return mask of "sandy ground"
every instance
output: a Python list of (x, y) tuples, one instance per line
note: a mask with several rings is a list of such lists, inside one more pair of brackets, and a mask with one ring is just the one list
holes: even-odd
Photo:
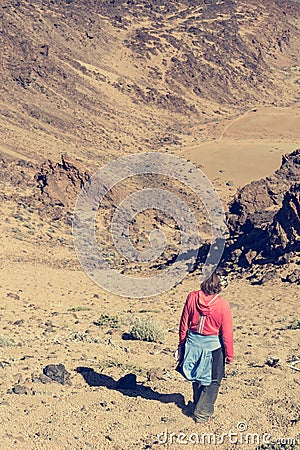
[[(230, 301), (234, 320), (236, 357), (234, 363), (227, 367), (227, 378), (223, 380), (213, 422), (208, 428), (200, 429), (181, 411), (191, 398), (191, 386), (174, 371), (173, 351), (177, 344), (177, 327), (185, 296), (189, 291), (198, 287), (197, 275), (188, 277), (182, 284), (157, 298), (142, 300), (124, 299), (107, 293), (92, 283), (82, 271), (74, 268), (61, 270), (58, 263), (48, 256), (48, 263), (28, 262), (11, 263), (7, 261), (1, 264), (1, 335), (14, 340), (14, 345), (1, 348), (1, 400), (0, 404), (1, 436), (1, 448), (40, 449), (111, 449), (182, 448), (178, 442), (170, 443), (172, 433), (180, 440), (179, 433), (184, 433), (194, 442), (192, 433), (198, 433), (201, 439), (204, 432), (214, 433), (220, 441), (222, 433), (239, 432), (239, 439), (244, 442), (246, 435), (242, 427), (248, 426), (248, 433), (258, 433), (263, 440), (263, 433), (270, 433), (275, 438), (294, 438), (300, 433), (298, 400), (300, 391), (299, 373), (286, 366), (288, 360), (299, 355), (299, 330), (286, 329), (298, 316), (298, 287), (277, 282), (261, 287), (249, 285), (242, 280), (232, 280), (223, 295)], [(130, 331), (132, 317), (151, 317), (162, 324), (168, 330), (164, 344), (122, 340), (123, 333)], [(57, 383), (45, 384), (32, 381), (32, 374), (41, 374), (44, 365), (63, 363), (71, 375), (72, 386), (63, 386)], [(137, 380), (141, 387), (138, 393), (122, 392), (109, 388), (111, 382), (132, 371), (138, 374)], [(87, 367), (105, 375), (98, 386), (90, 387), (76, 371), (77, 367)], [(121, 323), (116, 329), (98, 327), (93, 323), (100, 315), (105, 313), (119, 316)], [(148, 381), (147, 370), (160, 368), (164, 371), (161, 379)], [(7, 392), (18, 383), (28, 388), (28, 395), (18, 395)], [(221, 446), (211, 444), (209, 448), (235, 448), (234, 435)], [(269, 367), (266, 363), (267, 358), (280, 358), (278, 367)], [(164, 444), (165, 434), (161, 435), (157, 444), (157, 435), (166, 431), (168, 444)], [(238, 448), (256, 448), (243, 442)], [(37, 256), (31, 248), (31, 256), (36, 262)], [(192, 443), (184, 448), (196, 448)], [(19, 297), (12, 299), (11, 292)]]
[[(219, 123), (211, 129), (211, 134), (205, 142), (180, 149), (178, 156), (184, 157), (202, 166), (202, 170), (215, 185), (218, 191), (223, 193), (225, 199), (236, 191), (237, 187), (241, 187), (250, 182), (272, 174), (279, 166), (281, 161), (281, 156), (294, 150), (299, 147), (300, 113), (298, 104), (289, 108), (261, 107), (253, 108), (243, 115), (232, 120)], [(226, 185), (229, 181), (230, 186)]]
[[(0, 348), (0, 449), (61, 449), (76, 450), (89, 448), (102, 450), (203, 448), (220, 449), (254, 449), (263, 442), (264, 432), (266, 441), (300, 438), (300, 413), (299, 406), (300, 384), (299, 372), (287, 366), (287, 361), (300, 357), (299, 330), (289, 329), (290, 324), (299, 318), (299, 287), (276, 280), (262, 286), (252, 286), (242, 279), (232, 279), (223, 296), (230, 301), (234, 320), (235, 344), (235, 362), (227, 368), (227, 378), (223, 380), (213, 422), (206, 428), (198, 428), (185, 413), (185, 406), (191, 398), (191, 386), (176, 373), (173, 353), (177, 346), (177, 329), (183, 304), (188, 292), (198, 288), (198, 274), (190, 275), (169, 292), (150, 299), (127, 299), (110, 294), (93, 283), (79, 266), (72, 246), (46, 246), (19, 240), (2, 232), (0, 239), (0, 288), (1, 302), (0, 313), (1, 335), (6, 341)], [(274, 109), (266, 111), (262, 109), (246, 115), (230, 124), (220, 124), (214, 140), (182, 151), (180, 155), (202, 164), (204, 172), (213, 180), (218, 177), (216, 187), (224, 198), (232, 193), (238, 185), (271, 173), (280, 164), (280, 155), (295, 148), (299, 127), (299, 113)], [(128, 333), (134, 317), (152, 318), (163, 325), (167, 331), (164, 343), (151, 343), (124, 339), (124, 333)], [(63, 363), (70, 374), (72, 386), (33, 381), (46, 365)], [(120, 392), (113, 383), (127, 373), (137, 373), (138, 392)], [(117, 315), (120, 321), (117, 328), (95, 326), (94, 322), (101, 314)], [(99, 375), (93, 387), (76, 371), (78, 367), (93, 368)], [(158, 379), (148, 380), (147, 371), (154, 368), (163, 370)], [(25, 386), (27, 394), (16, 395), (10, 391), (17, 384)], [(266, 364), (268, 358), (280, 359), (278, 365), (272, 367)], [(235, 185), (225, 186), (230, 179)], [(210, 438), (203, 436), (208, 432), (213, 434)]]

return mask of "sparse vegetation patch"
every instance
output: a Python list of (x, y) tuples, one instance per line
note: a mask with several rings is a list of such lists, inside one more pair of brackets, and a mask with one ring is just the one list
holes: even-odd
[(130, 333), (133, 338), (139, 340), (154, 342), (163, 342), (165, 337), (165, 331), (162, 326), (162, 325), (158, 323), (151, 319), (143, 319), (137, 318), (133, 324)]

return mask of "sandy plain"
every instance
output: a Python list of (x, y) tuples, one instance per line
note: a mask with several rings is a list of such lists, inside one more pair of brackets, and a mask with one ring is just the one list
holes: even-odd
[[(212, 423), (206, 428), (197, 427), (185, 413), (186, 406), (191, 399), (191, 386), (176, 373), (173, 353), (177, 345), (177, 328), (186, 294), (199, 286), (198, 273), (190, 274), (173, 289), (156, 297), (145, 299), (123, 298), (105, 291), (91, 281), (78, 263), (71, 241), (68, 246), (45, 245), (32, 241), (20, 241), (6, 231), (4, 223), (2, 227), (0, 253), (1, 336), (12, 343), (0, 347), (0, 443), (1, 449), (96, 449), (129, 450), (197, 448), (226, 449), (256, 449), (260, 445), (280, 439), (300, 439), (300, 414), (299, 407), (300, 385), (299, 372), (288, 366), (289, 361), (300, 357), (299, 330), (289, 329), (290, 324), (299, 318), (299, 287), (276, 280), (261, 286), (252, 286), (245, 280), (231, 277), (223, 295), (231, 304), (234, 322), (235, 344), (235, 360), (227, 369), (227, 377), (223, 380)], [(295, 149), (299, 146), (299, 110), (296, 105), (289, 108), (257, 108), (232, 121), (217, 123), (206, 142), (179, 149), (175, 154), (199, 163), (225, 203), (234, 193), (237, 187), (270, 174), (280, 165), (281, 155)], [(124, 339), (134, 317), (150, 318), (161, 323), (166, 330), (166, 339), (162, 344)], [(62, 363), (70, 374), (71, 386), (33, 381), (46, 365)], [(120, 391), (114, 382), (128, 373), (137, 373), (138, 391)], [(119, 321), (117, 328), (96, 326), (94, 322), (102, 314), (118, 315)], [(90, 386), (78, 370), (81, 366), (97, 372)], [(26, 394), (16, 395), (10, 391), (17, 383), (25, 387)], [(269, 359), (280, 360), (272, 367), (265, 363)], [(158, 377), (146, 375), (152, 369), (157, 369)], [(210, 439), (202, 433), (213, 433)]]

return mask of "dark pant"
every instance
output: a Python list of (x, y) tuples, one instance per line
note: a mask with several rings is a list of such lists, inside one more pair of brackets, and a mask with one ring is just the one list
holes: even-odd
[(211, 417), (214, 412), (214, 405), (217, 398), (220, 385), (222, 379), (224, 375), (224, 356), (222, 348), (212, 351), (212, 380), (211, 384), (207, 386), (203, 386), (197, 382), (193, 382), (193, 390), (194, 412), (194, 417), (197, 423), (198, 422), (204, 423)]

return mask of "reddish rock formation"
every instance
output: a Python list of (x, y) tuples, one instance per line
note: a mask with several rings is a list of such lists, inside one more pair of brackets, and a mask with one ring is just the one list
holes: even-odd
[(44, 163), (43, 164), (35, 176), (40, 192), (39, 200), (50, 205), (55, 205), (69, 207), (74, 206), (77, 197), (81, 189), (90, 176), (90, 175), (80, 161), (71, 161), (66, 155), (62, 155), (61, 162), (55, 164), (49, 160)]

